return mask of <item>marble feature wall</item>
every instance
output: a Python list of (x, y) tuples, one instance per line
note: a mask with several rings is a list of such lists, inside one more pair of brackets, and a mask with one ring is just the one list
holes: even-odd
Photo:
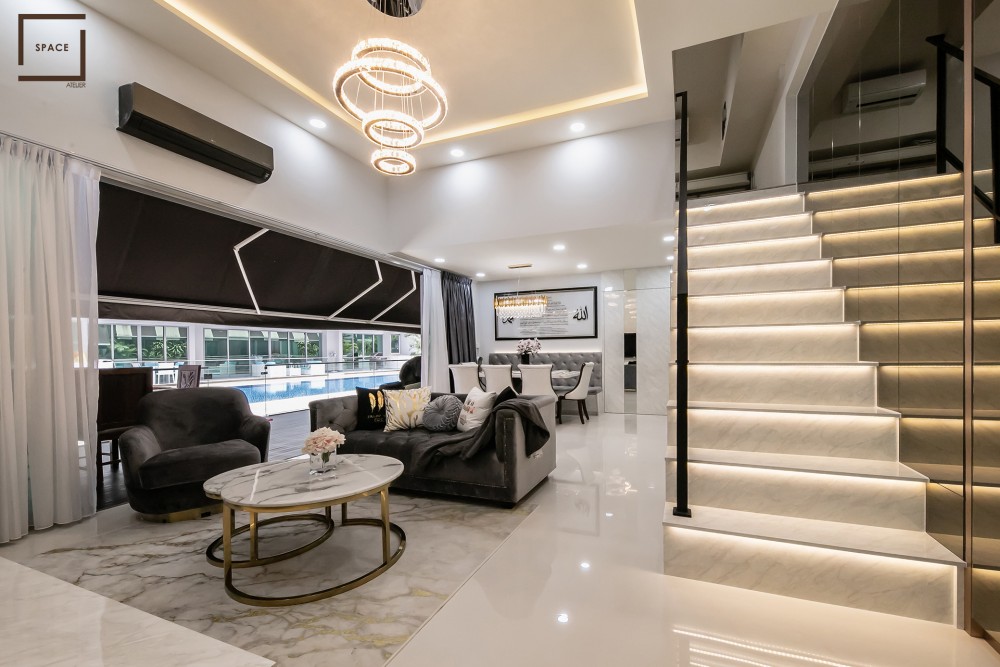
[(669, 397), (669, 366), (671, 358), (670, 315), (670, 290), (666, 287), (637, 290), (637, 412), (641, 414), (666, 414)]
[[(604, 348), (603, 355), (604, 411), (614, 413), (621, 413), (625, 411), (624, 385), (624, 328), (625, 304), (624, 291), (620, 288), (616, 291), (602, 291), (600, 295), (604, 302)], [(613, 284), (608, 286), (614, 288)]]

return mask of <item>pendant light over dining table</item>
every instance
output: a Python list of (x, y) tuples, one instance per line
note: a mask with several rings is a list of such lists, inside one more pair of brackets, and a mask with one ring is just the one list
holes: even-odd
[[(415, 172), (416, 162), (409, 150), (423, 142), (426, 131), (440, 125), (447, 113), (447, 98), (441, 85), (433, 78), (429, 61), (415, 48), (398, 40), (390, 38), (368, 38), (360, 41), (352, 50), (351, 59), (337, 70), (333, 80), (333, 88), (338, 101), (350, 115), (360, 122), (362, 131), (378, 148), (372, 153), (371, 162), (375, 169), (388, 175), (406, 175)], [(400, 18), (411, 16), (421, 9), (422, 0), (366, 0), (384, 14)]]

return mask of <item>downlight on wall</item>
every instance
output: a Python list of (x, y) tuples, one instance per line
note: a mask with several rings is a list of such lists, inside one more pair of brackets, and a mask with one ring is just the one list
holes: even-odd
[[(332, 85), (337, 100), (350, 115), (360, 122), (362, 131), (368, 139), (378, 146), (371, 156), (371, 163), (376, 170), (389, 175), (406, 175), (415, 172), (416, 160), (409, 151), (423, 141), (426, 131), (440, 125), (447, 113), (448, 103), (444, 90), (432, 75), (429, 61), (415, 48), (401, 41), (389, 38), (370, 38), (359, 41), (352, 51), (350, 60), (338, 69), (334, 76)], [(373, 7), (386, 14), (399, 18), (410, 16), (418, 11), (422, 3), (396, 3), (385, 0), (367, 0)]]

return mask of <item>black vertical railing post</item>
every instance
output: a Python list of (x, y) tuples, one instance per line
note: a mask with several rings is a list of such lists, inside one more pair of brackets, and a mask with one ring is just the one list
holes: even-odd
[[(997, 167), (1000, 163), (1000, 116), (1000, 89), (994, 85), (990, 85), (990, 110), (991, 178), (992, 190), (991, 194), (994, 234), (994, 244), (1000, 244), (1000, 200), (998, 196), (1000, 192), (1000, 172)], [(974, 164), (969, 166), (974, 169)]]
[(677, 299), (676, 358), (676, 502), (673, 512), (674, 516), (692, 517), (688, 501), (688, 320), (687, 201), (688, 176), (687, 169), (688, 129), (688, 107), (687, 92), (681, 92), (675, 96), (680, 99), (681, 111), (678, 200), (678, 226), (677, 237), (678, 245), (675, 264)]
[(947, 117), (947, 54), (940, 46), (936, 52), (936, 74), (937, 78), (936, 87), (936, 168), (938, 174), (946, 173), (946, 139)]

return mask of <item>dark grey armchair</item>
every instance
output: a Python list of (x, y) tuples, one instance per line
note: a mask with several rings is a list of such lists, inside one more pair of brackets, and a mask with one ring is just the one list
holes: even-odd
[(399, 381), (381, 384), (379, 389), (397, 390), (401, 390), (410, 385), (419, 385), (421, 381), (421, 356), (419, 355), (410, 358), (402, 365), (399, 372)]
[(204, 481), (220, 473), (267, 460), (270, 425), (266, 419), (252, 414), (245, 395), (237, 389), (209, 387), (155, 392), (144, 397), (139, 404), (139, 425), (128, 430), (120, 437), (120, 448), (129, 503), (131, 507), (148, 518), (173, 518), (162, 516), (209, 507), (218, 503), (205, 497), (202, 487)]

